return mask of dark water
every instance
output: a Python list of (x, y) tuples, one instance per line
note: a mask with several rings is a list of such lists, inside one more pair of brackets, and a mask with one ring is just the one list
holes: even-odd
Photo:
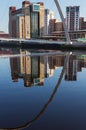
[(85, 52), (70, 52), (72, 53), (58, 51), (54, 52), (35, 51), (35, 52), (29, 50), (25, 50), (13, 49), (14, 50), (6, 49), (1, 49), (0, 52), (0, 129), (14, 129), (19, 130), (17, 129), (34, 130), (86, 130), (86, 56)]

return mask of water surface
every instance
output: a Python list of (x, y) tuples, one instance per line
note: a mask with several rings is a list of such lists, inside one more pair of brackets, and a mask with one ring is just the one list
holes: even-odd
[(86, 116), (86, 56), (85, 52), (72, 52), (50, 51), (37, 51), (17, 49), (1, 49), (0, 52), (0, 129), (17, 129), (34, 130), (38, 129), (43, 130), (58, 130), (85, 130), (86, 128), (86, 122), (85, 124)]

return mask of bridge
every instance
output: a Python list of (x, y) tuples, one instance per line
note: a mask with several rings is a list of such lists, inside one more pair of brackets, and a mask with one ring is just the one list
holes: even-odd
[(61, 19), (63, 23), (64, 31), (66, 38), (66, 42), (60, 41), (43, 40), (41, 39), (27, 39), (11, 38), (0, 38), (0, 46), (3, 47), (21, 47), (28, 48), (26, 47), (33, 49), (52, 49), (56, 50), (59, 49), (63, 48), (61, 49), (67, 49), (65, 48), (69, 49), (71, 48), (72, 49), (76, 48), (77, 50), (77, 48), (81, 49), (79, 48), (84, 49), (82, 48), (86, 49), (85, 45), (83, 45), (83, 41), (80, 45), (80, 42), (76, 41), (78, 42), (71, 42), (70, 38), (69, 33), (66, 26), (64, 17), (60, 6), (58, 0), (54, 0), (55, 4), (60, 15)]
[[(38, 49), (42, 48), (41, 49), (45, 48), (44, 49), (50, 48), (48, 49), (56, 49), (61, 48), (66, 49), (66, 48), (70, 49), (71, 46), (73, 48), (75, 45), (74, 46), (69, 43), (71, 43), (70, 40), (69, 34), (68, 32), (65, 24), (63, 15), (61, 9), (57, 0), (54, 0), (56, 4), (57, 8), (59, 11), (61, 18), (62, 19), (64, 28), (67, 41), (68, 42), (62, 42), (52, 41), (42, 40), (32, 39), (28, 40), (24, 39), (10, 39), (12, 38), (8, 39), (2, 38), (0, 40), (0, 45), (3, 46), (7, 47), (13, 45), (15, 45), (21, 47), (27, 47), (31, 48), (30, 47)], [(11, 129), (15, 129), (16, 130), (25, 128), (31, 125), (44, 113), (48, 106), (50, 104), (54, 97), (62, 80), (63, 76), (67, 63), (67, 62), (69, 58), (69, 53), (66, 53), (66, 57), (64, 62), (64, 66), (61, 73), (60, 72), (60, 76), (54, 89), (50, 97), (49, 98), (49, 99), (44, 105), (42, 108), (35, 117), (24, 124), (23, 124), (20, 126), (19, 126), (12, 128), (1, 128), (1, 130)], [(84, 44), (83, 47), (84, 49)], [(80, 47), (82, 46), (77, 46)]]
[[(5, 42), (21, 42), (19, 43), (23, 42), (27, 43), (25, 42), (31, 43), (29, 42), (34, 43), (32, 42), (41, 43), (46, 43), (46, 42), (51, 44), (52, 42), (53, 44), (53, 42), (48, 41), (44, 41), (40, 40), (42, 41), (34, 39), (32, 40), (33, 39), (29, 40), (23, 39), (16, 38), (18, 39), (12, 38), (8, 39), (7, 37), (7, 39), (3, 38), (0, 38), (0, 43)], [(69, 35), (65, 22), (63, 14), (59, 4), (58, 0), (54, 0), (55, 4), (60, 15), (61, 19), (62, 20), (65, 33), (65, 34), (67, 41), (66, 40), (65, 44), (70, 44), (70, 39)], [(58, 43), (60, 44), (63, 42)], [(55, 41), (54, 44), (55, 43), (56, 43)]]
[(69, 33), (66, 26), (64, 17), (60, 6), (58, 0), (54, 0), (55, 4), (60, 15), (61, 19), (63, 23), (64, 31), (66, 38), (66, 42), (58, 41), (60, 42), (56, 41), (47, 40), (37, 39), (27, 39), (11, 38), (0, 38), (0, 47), (18, 47), (22, 48), (37, 49), (43, 49), (47, 50), (45, 49), (49, 50), (50, 48), (50, 50), (65, 49), (69, 50), (76, 49), (86, 49), (86, 45), (84, 44), (82, 43), (84, 42), (77, 42), (79, 41), (75, 42), (71, 42), (70, 38)]
[(1, 38), (0, 41), (0, 47), (9, 48), (18, 48), (25, 49), (29, 48), (27, 49), (43, 50), (66, 50), (68, 51), (72, 50), (70, 51), (75, 50), (86, 50), (86, 44), (82, 41), (74, 42), (70, 42), (70, 44), (67, 44), (67, 42), (51, 41), (51, 40), (34, 39), (27, 40), (25, 39), (7, 39)]

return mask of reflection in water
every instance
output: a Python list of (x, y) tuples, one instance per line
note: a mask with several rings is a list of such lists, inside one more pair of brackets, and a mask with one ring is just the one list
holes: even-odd
[[(40, 111), (33, 119), (24, 124), (25, 124), (18, 127), (14, 127), (14, 128), (2, 128), (1, 130), (6, 130), (7, 129), (7, 130), (20, 130), (20, 129), (23, 129), (29, 127), (30, 125), (32, 125), (33, 122), (35, 122), (37, 119), (40, 118), (40, 116), (44, 113), (48, 106), (51, 102), (53, 100), (54, 97), (56, 92), (57, 92), (57, 90), (60, 84), (63, 77), (64, 71), (65, 70), (65, 66), (64, 67), (62, 70), (61, 74), (61, 73), (57, 83), (49, 99)], [(68, 58), (68, 57), (66, 59)], [(65, 62), (66, 63), (66, 62)], [(66, 65), (66, 64), (65, 65)]]
[[(18, 79), (21, 78), (22, 78), (24, 82), (24, 86), (29, 87), (32, 85), (36, 85), (43, 86), (44, 82), (44, 78), (47, 77), (53, 76), (54, 72), (54, 70), (60, 68), (58, 67), (63, 67), (64, 65), (66, 55), (62, 53), (63, 54), (58, 55), (48, 56), (24, 56), (24, 54), (28, 55), (29, 54), (32, 52), (28, 51), (21, 50), (20, 53), (20, 57), (11, 57), (10, 60), (11, 74), (13, 82), (18, 82)], [(67, 81), (76, 81), (77, 79), (77, 72), (81, 71), (81, 68), (86, 66), (86, 64), (84, 60), (79, 60), (79, 57), (81, 56), (78, 56), (75, 54), (72, 55), (71, 54), (67, 61), (65, 69), (64, 78)]]
[(21, 78), (23, 79), (24, 83), (25, 86), (28, 87), (33, 86), (31, 85), (43, 86), (44, 82), (44, 78), (47, 77), (53, 76), (55, 68), (56, 69), (58, 69), (58, 67), (62, 67), (62, 70), (57, 81), (57, 83), (49, 99), (40, 111), (33, 119), (29, 121), (25, 124), (20, 126), (21, 127), (13, 128), (4, 128), (1, 130), (6, 129), (21, 129), (26, 127), (30, 125), (40, 117), (44, 112), (50, 103), (53, 99), (56, 92), (59, 86), (64, 74), (64, 79), (67, 81), (76, 81), (77, 79), (77, 72), (80, 72), (82, 69), (82, 67), (86, 67), (86, 60), (82, 58), (82, 55), (79, 55), (73, 54), (69, 56), (69, 53), (65, 53), (63, 56), (63, 53), (59, 55), (45, 56), (25, 56), (22, 54), (27, 54), (32, 53), (29, 51), (21, 50), (20, 53), (20, 57), (10, 58), (11, 78), (12, 77), (13, 82), (18, 82), (18, 79)]
[(11, 72), (12, 80), (15, 82), (19, 81), (18, 80), (18, 78), (22, 78), (24, 81), (24, 85), (27, 87), (31, 86), (32, 84), (37, 85), (35, 84), (39, 85), (43, 85), (44, 83), (44, 79), (45, 77), (49, 77), (53, 75), (55, 67), (54, 66), (53, 61), (53, 57), (43, 56), (23, 56), (23, 54), (27, 54), (31, 52), (25, 51), (21, 51), (20, 54), (21, 54), (20, 57), (10, 58), (10, 62)]
[[(59, 86), (63, 77), (65, 71), (66, 65), (67, 65), (67, 61), (69, 61), (69, 53), (66, 54), (66, 56), (65, 56), (64, 65), (60, 75), (58, 81), (48, 101), (46, 102), (46, 104), (43, 106), (43, 108), (40, 110), (40, 112), (31, 120), (27, 122), (27, 123), (18, 127), (15, 127), (15, 128), (2, 128), (4, 130), (7, 129), (8, 130), (10, 129), (10, 130), (14, 130), (15, 129), (15, 130), (18, 130), (18, 129), (23, 129), (30, 126), (35, 121), (45, 112), (46, 109), (47, 109), (48, 105), (51, 103), (52, 100), (53, 100), (55, 94)], [(31, 57), (28, 58), (28, 57), (25, 57), (25, 61), (26, 61), (27, 58), (27, 62), (22, 62), (25, 63), (25, 67), (28, 68), (26, 67), (28, 65), (32, 66), (30, 68), (32, 70), (32, 67), (33, 65), (35, 66), (35, 65), (38, 65), (36, 66), (38, 68), (37, 70), (41, 68), (41, 71), (43, 69), (43, 72), (44, 72), (44, 69), (43, 68), (44, 68), (44, 63), (43, 66), (40, 65), (40, 68), (38, 68), (39, 64), (42, 64), (42, 62), (45, 63), (43, 62), (44, 61), (44, 58), (43, 59), (38, 57), (38, 58), (41, 59), (40, 61), (39, 64), (31, 64), (34, 63), (34, 61), (36, 61), (36, 60), (39, 61), (38, 59), (34, 59), (34, 60)], [(24, 72), (26, 72), (25, 70), (27, 70), (27, 72), (30, 72), (31, 76), (32, 76), (32, 74), (33, 74), (33, 77), (34, 77), (34, 74), (38, 74), (39, 71), (36, 72), (36, 71), (31, 71), (30, 70), (28, 71), (28, 69), (24, 69)], [(17, 59), (13, 59), (15, 61), (16, 64), (18, 60)], [(17, 71), (15, 69), (14, 70), (16, 73), (20, 69), (17, 69)], [(16, 68), (15, 64), (13, 64), (13, 67)], [(35, 73), (31, 73), (31, 72), (35, 72)], [(18, 80), (14, 80), (14, 81), (18, 81)], [(17, 78), (18, 79), (18, 76), (16, 76)], [(34, 67), (33, 67), (33, 70), (34, 70)], [(44, 76), (44, 73), (43, 73), (43, 76)], [(24, 57), (22, 57), (23, 59)], [(20, 59), (21, 59), (21, 56)], [(33, 63), (32, 60), (33, 60)], [(29, 64), (28, 64), (29, 61)], [(27, 82), (27, 79), (26, 82)], [(51, 61), (51, 62), (53, 62)], [(53, 64), (52, 65), (53, 66)], [(35, 69), (37, 69), (35, 68)], [(51, 57), (52, 58), (52, 57)], [(12, 60), (12, 59), (11, 59)], [(29, 60), (28, 60), (29, 59)], [(47, 59), (48, 60), (48, 59)], [(22, 61), (22, 60), (21, 61)], [(35, 63), (36, 63), (36, 62)], [(38, 62), (37, 62), (38, 63)], [(40, 63), (41, 62), (41, 63)], [(47, 62), (46, 62), (47, 63)], [(26, 65), (27, 64), (27, 65)], [(43, 68), (42, 67), (43, 67)], [(39, 74), (40, 74), (40, 73)], [(42, 74), (42, 73), (41, 73)], [(43, 77), (44, 78), (44, 77)]]
[(44, 64), (45, 60), (44, 57), (40, 57), (40, 56), (37, 57), (33, 56), (35, 57), (26, 56), (22, 56), (22, 54), (26, 54), (30, 52), (24, 51), (20, 52), (21, 54), (21, 56), (19, 57), (14, 58), (10, 58), (11, 73), (12, 79), (15, 83), (16, 82), (18, 81), (18, 78), (22, 78), (24, 81), (24, 85), (27, 87), (32, 86), (30, 85), (38, 83), (39, 85), (43, 85), (45, 75), (44, 68)]

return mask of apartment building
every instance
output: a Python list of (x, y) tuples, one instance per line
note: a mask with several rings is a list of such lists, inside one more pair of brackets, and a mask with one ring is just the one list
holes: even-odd
[(80, 11), (80, 7), (78, 6), (69, 6), (67, 7), (66, 8), (66, 21), (67, 27), (69, 31), (71, 30), (74, 31), (72, 30), (76, 31), (74, 30), (79, 30), (79, 19)]

